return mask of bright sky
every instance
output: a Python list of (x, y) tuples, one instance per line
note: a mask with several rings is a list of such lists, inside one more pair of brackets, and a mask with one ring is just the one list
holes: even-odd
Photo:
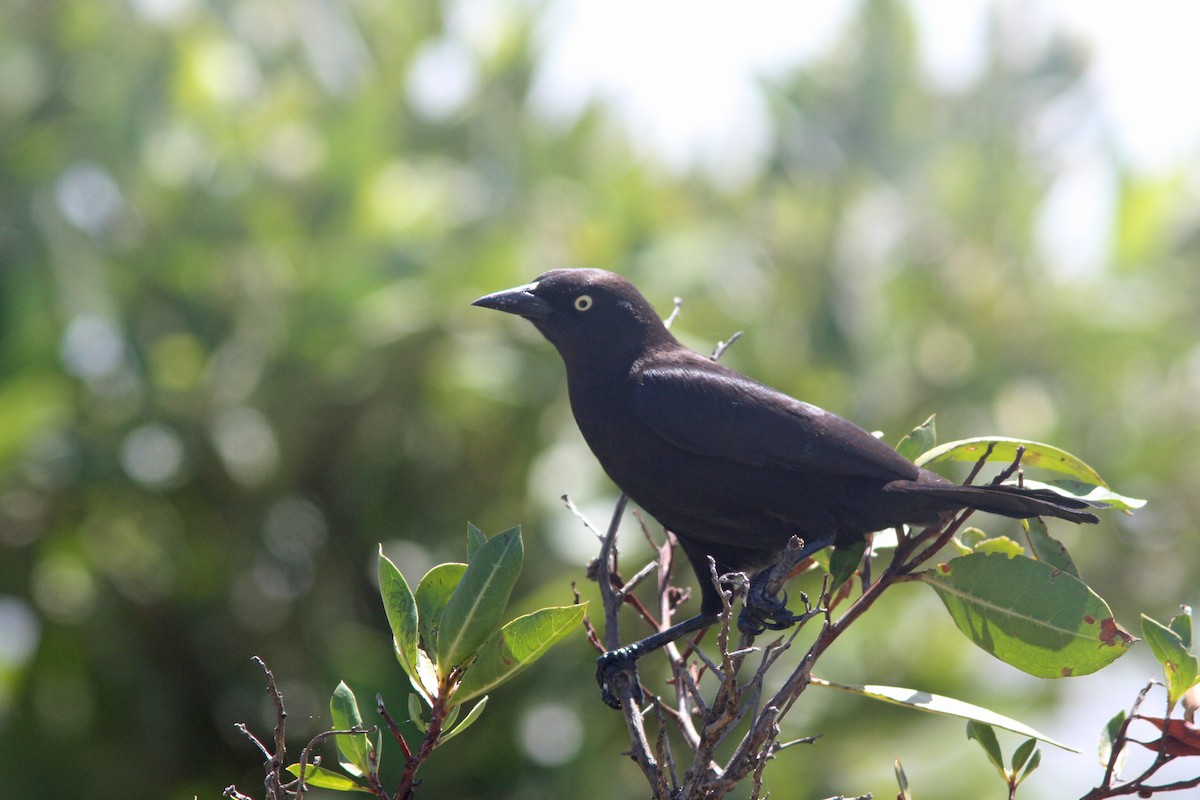
[[(541, 106), (552, 115), (567, 115), (596, 93), (610, 99), (647, 144), (670, 160), (682, 162), (694, 157), (727, 159), (732, 155), (724, 143), (765, 135), (761, 106), (753, 88), (753, 75), (775, 72), (811, 59), (834, 42), (858, 0), (799, 2), (795, 0), (749, 0), (736, 6), (721, 0), (557, 0), (541, 30), (547, 57), (538, 87)], [(981, 66), (983, 29), (989, 13), (998, 8), (1036, 40), (1060, 24), (1092, 47), (1090, 78), (1117, 132), (1119, 146), (1142, 169), (1156, 170), (1197, 154), (1200, 137), (1200, 103), (1193, 102), (1196, 76), (1200, 74), (1200, 47), (1196, 43), (1200, 5), (1172, 0), (990, 0), (910, 0), (917, 19), (926, 73), (932, 83), (953, 88), (968, 82)]]

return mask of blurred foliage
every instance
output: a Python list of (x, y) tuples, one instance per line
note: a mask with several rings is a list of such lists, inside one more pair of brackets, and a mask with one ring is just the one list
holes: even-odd
[[(760, 379), (896, 437), (936, 411), (945, 438), (994, 433), (1058, 442), (1149, 507), (1095, 530), (1060, 529), (1088, 578), (1128, 626), (1140, 611), (1168, 619), (1178, 602), (1199, 602), (1200, 562), (1178, 556), (1200, 520), (1200, 272), (1200, 218), (1189, 173), (1139, 175), (1108, 154), (1115, 208), (1102, 264), (1069, 270), (1042, 255), (1040, 215), (1089, 129), (1105, 154), (1080, 48), (1059, 36), (1028, 42), (998, 14), (980, 78), (954, 91), (930, 86), (903, 3), (866, 0), (839, 44), (817, 63), (762, 83), (774, 126), (773, 144), (758, 173), (737, 186), (670, 172), (641, 156), (598, 104), (565, 124), (533, 110), (541, 9), (537, 3), (440, 5), (410, 0), (9, 0), (0, 12), (0, 737), (2, 794), (13, 797), (192, 798), (259, 781), (258, 756), (232, 724), (271, 725), (255, 653), (280, 677), (297, 743), (329, 725), (326, 697), (341, 678), (402, 708), (407, 690), (370, 577), (379, 540), (413, 583), (435, 562), (458, 558), (467, 519), (494, 531), (521, 521), (530, 542), (513, 612), (567, 603), (593, 542), (558, 502), (564, 491), (601, 516), (612, 493), (573, 429), (556, 354), (531, 329), (468, 309), (470, 299), (562, 265), (603, 266), (628, 274), (664, 312), (676, 294), (686, 300), (677, 331), (698, 349), (745, 328), (727, 362)], [(640, 777), (621, 757), (621, 722), (598, 702), (582, 633), (496, 695), (477, 727), (431, 759), (422, 792), (429, 797), (608, 797), (641, 795)], [(892, 761), (899, 752), (918, 797), (966, 797), (984, 765), (949, 760), (962, 730), (839, 697), (796, 716), (796, 735), (828, 734), (776, 762), (773, 798), (895, 791)], [(834, 680), (920, 686), (1014, 714), (1047, 708), (1062, 686), (982, 672), (927, 596), (901, 593), (830, 656), (823, 673)], [(1022, 790), (1032, 798), (1053, 767), (1047, 763)]]

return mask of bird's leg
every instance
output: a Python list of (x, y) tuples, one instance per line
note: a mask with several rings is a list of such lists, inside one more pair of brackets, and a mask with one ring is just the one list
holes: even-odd
[(719, 613), (702, 613), (631, 644), (603, 653), (597, 660), (596, 677), (602, 691), (602, 700), (613, 709), (620, 709), (620, 701), (615, 689), (615, 679), (620, 674), (628, 675), (635, 700), (640, 704), (643, 698), (635, 664), (639, 658), (681, 637), (714, 624), (719, 618)]
[(776, 630), (784, 630), (802, 619), (804, 615), (795, 615), (788, 610), (786, 591), (782, 598), (767, 595), (766, 591), (774, 567), (758, 572), (751, 580), (738, 619), (738, 627), (741, 632), (751, 635), (758, 635), (767, 629)]

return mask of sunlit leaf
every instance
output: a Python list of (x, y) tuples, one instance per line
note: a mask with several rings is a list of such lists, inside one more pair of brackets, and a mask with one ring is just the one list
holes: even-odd
[(987, 453), (989, 445), (994, 445), (986, 461), (1010, 464), (1015, 460), (1019, 446), (1025, 448), (1021, 462), (1022, 467), (1036, 467), (1060, 473), (1094, 486), (1108, 487), (1096, 471), (1074, 455), (1054, 446), (1038, 442), (1002, 437), (989, 436), (972, 438), (946, 443), (924, 453), (915, 461), (921, 466), (928, 466), (943, 461), (976, 462)]
[(1122, 495), (1105, 486), (1078, 480), (1069, 479), (1042, 481), (1026, 478), (1022, 484), (1028, 489), (1047, 489), (1063, 495), (1095, 503), (1114, 510), (1131, 511), (1144, 507), (1147, 501)]
[(403, 576), (394, 564), (383, 554), (381, 545), (378, 560), (378, 574), (379, 590), (393, 637), (395, 652), (400, 663), (414, 685), (420, 686), (418, 667), (418, 613), (415, 599)]
[[(1101, 765), (1106, 767), (1112, 758), (1113, 747), (1116, 746), (1120, 731), (1126, 720), (1126, 712), (1122, 710), (1108, 721), (1099, 741), (1099, 756)], [(1113, 773), (1114, 778), (1120, 775), (1129, 751), (1124, 746), (1117, 756)]]
[(1077, 578), (1081, 577), (1077, 568), (1063, 544), (1051, 536), (1043, 519), (1039, 517), (1035, 517), (1021, 521), (1028, 539), (1032, 557), (1054, 568), (1059, 569)]
[(1085, 675), (1102, 668), (1127, 651), (1135, 639), (1119, 627), (1106, 603), (1075, 576), (1033, 559), (978, 553), (948, 561), (916, 576), (936, 590), (961, 632), (984, 650), (1018, 669), (1039, 677), (1052, 678)]
[[(366, 734), (336, 736), (340, 765), (352, 775), (360, 777), (368, 773), (370, 769), (368, 754), (371, 747)], [(331, 718), (335, 729), (344, 730), (362, 726), (362, 720), (355, 696), (344, 681), (338, 684), (331, 698), (330, 705)]]
[(457, 705), (487, 692), (511, 678), (537, 660), (552, 646), (581, 624), (587, 604), (546, 608), (513, 620), (507, 624), (480, 647), (475, 661), (469, 666), (452, 699)]
[(936, 434), (935, 415), (930, 415), (924, 422), (902, 438), (896, 447), (896, 451), (901, 455), (910, 460), (915, 460), (922, 454), (933, 448), (936, 444)]
[[(309, 764), (304, 767), (304, 781), (307, 786), (337, 791), (355, 791), (367, 793), (372, 793), (369, 788), (360, 785), (344, 775), (336, 773), (322, 767)], [(287, 771), (296, 777), (300, 777), (301, 765), (297, 763), (287, 767)]]
[(1200, 681), (1200, 662), (1184, 645), (1181, 636), (1170, 628), (1143, 614), (1141, 618), (1142, 633), (1153, 655), (1163, 668), (1168, 692), (1168, 701), (1172, 708), (1186, 692)]
[(1045, 742), (1059, 748), (1078, 753), (1077, 749), (1057, 741), (1025, 724), (982, 707), (947, 697), (909, 688), (878, 685), (846, 685), (814, 677), (811, 684), (832, 688), (923, 711), (960, 718), (1003, 729)]
[(437, 645), (437, 669), (443, 677), (472, 658), (481, 644), (498, 629), (506, 609), (509, 597), (521, 569), (523, 552), (520, 529), (514, 528), (490, 539), (476, 551), (443, 611)]
[(979, 541), (974, 547), (974, 553), (994, 553), (1013, 558), (1024, 554), (1024, 548), (1021, 544), (1006, 536), (994, 536)]
[(1192, 646), (1193, 629), (1192, 614), (1191, 606), (1183, 605), (1179, 613), (1172, 617), (1169, 626), (1174, 633), (1179, 637), (1183, 645), (1186, 649), (1190, 650)]
[(415, 593), (415, 600), (418, 614), (420, 635), (426, 653), (436, 653), (437, 638), (444, 609), (466, 570), (466, 564), (458, 563), (444, 563), (431, 568), (422, 579)]

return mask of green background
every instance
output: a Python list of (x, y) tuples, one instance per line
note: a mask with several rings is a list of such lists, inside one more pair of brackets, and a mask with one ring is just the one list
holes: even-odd
[[(664, 315), (682, 297), (678, 336), (701, 351), (743, 329), (727, 364), (897, 439), (936, 411), (942, 440), (992, 433), (1051, 441), (1087, 460), (1121, 493), (1150, 499), (1147, 509), (1084, 530), (1056, 524), (1089, 582), (1134, 632), (1139, 611), (1166, 621), (1179, 603), (1199, 601), (1195, 532), (1200, 513), (1200, 220), (1193, 164), (1143, 175), (1109, 152), (1117, 202), (1101, 265), (1083, 272), (1045, 261), (1038, 246), (1038, 210), (1072, 158), (1077, 126), (1095, 125), (1096, 97), (1085, 89), (1086, 49), (1063, 35), (1024, 43), (994, 25), (982, 74), (956, 91), (932, 88), (918, 69), (918, 44), (903, 2), (864, 1), (826, 56), (760, 86), (774, 125), (768, 152), (750, 177), (734, 184), (660, 165), (600, 102), (565, 124), (530, 111), (540, 4), (501, 4), (488, 36), (470, 42), (448, 30), (440, 6), (403, 0), (199, 2), (172, 16), (170, 3), (9, 0), (0, 18), (0, 796), (16, 798), (216, 798), (228, 784), (261, 797), (259, 757), (233, 724), (267, 735), (273, 719), (252, 654), (273, 667), (287, 699), (293, 750), (329, 724), (328, 695), (344, 678), (367, 706), (376, 691), (402, 716), (407, 692), (372, 581), (378, 541), (414, 584), (431, 564), (463, 558), (468, 519), (491, 534), (522, 522), (527, 556), (511, 613), (567, 603), (596, 544), (558, 500), (567, 492), (601, 525), (615, 496), (573, 428), (557, 354), (524, 322), (469, 307), (471, 299), (565, 265), (609, 267), (631, 277)], [(1137, 650), (1113, 671), (1067, 683), (1029, 679), (969, 648), (926, 587), (902, 586), (829, 654), (817, 673), (837, 682), (911, 686), (994, 708), (1085, 749), (1084, 756), (1048, 753), (1027, 797), (1077, 796), (1099, 779), (1093, 737), (1155, 670)], [(580, 633), (493, 696), (480, 722), (428, 762), (423, 798), (644, 797), (648, 792), (623, 750), (620, 720), (597, 700), (591, 652)], [(955, 721), (814, 691), (785, 724), (785, 739), (821, 733), (819, 743), (783, 754), (767, 772), (773, 799), (895, 793), (891, 761), (900, 756), (921, 799), (1001, 796), (982, 754)], [(449, 50), (473, 77), (463, 103), (440, 109), (416, 100), (419, 71)], [(627, 525), (627, 570), (635, 570), (637, 532)]]

